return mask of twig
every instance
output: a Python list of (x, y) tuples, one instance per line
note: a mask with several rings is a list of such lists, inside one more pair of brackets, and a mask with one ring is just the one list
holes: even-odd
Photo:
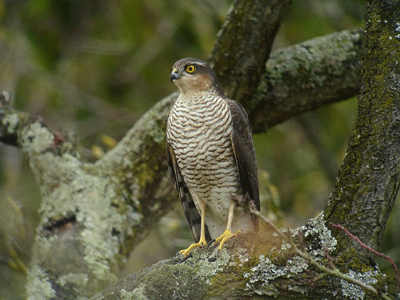
[(378, 256), (379, 256), (389, 261), (393, 267), (395, 271), (397, 280), (397, 283), (400, 287), (400, 278), (399, 271), (397, 266), (391, 258), (375, 250), (361, 241), (360, 239), (349, 232), (344, 226), (332, 223), (331, 221), (330, 224), (330, 225), (334, 227), (338, 228), (342, 230), (349, 236), (358, 243), (364, 248)]
[(323, 246), (324, 252), (325, 250), (325, 255), (331, 268), (333, 269), (335, 267), (334, 264), (333, 258), (330, 256), (329, 251), (325, 246)]
[(303, 252), (307, 251), (305, 250), (305, 246), (303, 238), (303, 236), (300, 229), (299, 228), (298, 233), (299, 238), (300, 250)]
[(273, 224), (263, 215), (259, 211), (254, 209), (250, 207), (250, 212), (264, 220), (267, 224), (273, 228), (276, 233), (277, 233), (283, 238), (292, 246), (295, 253), (309, 262), (309, 264), (317, 268), (320, 272), (328, 274), (347, 281), (356, 285), (382, 299), (389, 300), (391, 299), (388, 296), (380, 292), (373, 287), (347, 275), (342, 273), (335, 267), (331, 268), (333, 269), (328, 268), (314, 260), (309, 253), (301, 251), (293, 241), (290, 237), (286, 236)]

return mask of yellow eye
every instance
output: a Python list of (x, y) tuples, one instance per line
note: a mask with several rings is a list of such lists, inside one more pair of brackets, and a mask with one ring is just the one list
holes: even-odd
[(194, 73), (196, 69), (194, 65), (187, 65), (185, 69), (187, 73)]

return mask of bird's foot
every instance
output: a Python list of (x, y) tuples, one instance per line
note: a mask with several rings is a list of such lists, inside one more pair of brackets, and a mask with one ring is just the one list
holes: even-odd
[(186, 258), (193, 249), (200, 247), (204, 247), (208, 244), (207, 243), (204, 237), (203, 238), (202, 237), (198, 243), (194, 243), (192, 244), (186, 249), (179, 251), (179, 254), (183, 256), (183, 258)]
[(222, 235), (217, 238), (214, 243), (215, 244), (219, 244), (218, 251), (218, 252), (222, 250), (223, 244), (230, 238), (242, 232), (239, 230), (234, 233), (232, 233), (230, 229), (226, 229), (222, 234)]

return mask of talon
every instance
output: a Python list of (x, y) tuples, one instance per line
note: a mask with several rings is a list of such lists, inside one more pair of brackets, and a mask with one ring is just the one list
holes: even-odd
[(193, 249), (206, 246), (207, 245), (206, 241), (204, 237), (202, 237), (198, 243), (194, 243), (192, 244), (186, 249), (179, 251), (179, 255), (180, 254), (184, 257), (182, 258), (186, 258)]
[(215, 262), (217, 259), (217, 257), (210, 257), (208, 260), (208, 262)]
[(226, 229), (222, 235), (215, 240), (215, 244), (219, 244), (218, 250), (218, 254), (220, 250), (222, 250), (223, 245), (227, 240), (236, 235), (242, 232), (239, 230), (234, 233), (232, 233), (230, 229)]
[(208, 248), (217, 240), (213, 239), (209, 241), (207, 245), (207, 249)]

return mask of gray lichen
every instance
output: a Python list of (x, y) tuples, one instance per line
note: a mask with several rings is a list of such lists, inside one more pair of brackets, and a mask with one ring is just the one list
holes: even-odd
[[(37, 235), (33, 255), (34, 259), (29, 273), (31, 278), (36, 277), (33, 273), (44, 266), (58, 277), (57, 285), (65, 287), (72, 286), (81, 290), (81, 294), (89, 294), (103, 286), (116, 281), (117, 258), (119, 254), (120, 239), (124, 239), (126, 235), (133, 235), (132, 229), (140, 222), (142, 216), (129, 207), (125, 213), (118, 213), (111, 204), (120, 196), (115, 193), (118, 189), (105, 177), (88, 174), (77, 158), (65, 153), (61, 158), (51, 152), (44, 152), (36, 155), (31, 159), (38, 181), (46, 183), (41, 185), (43, 199), (40, 213), (43, 217), (39, 229), (50, 227), (53, 219), (57, 220), (73, 214), (77, 223), (69, 227), (63, 228), (49, 236), (44, 232)], [(36, 280), (29, 281), (31, 286), (28, 295), (35, 295), (41, 292), (43, 284), (51, 285), (51, 281), (47, 276), (42, 276), (40, 282)], [(69, 270), (62, 263), (70, 264), (75, 261), (81, 268), (73, 271)], [(38, 149), (34, 144), (30, 149), (36, 154)], [(66, 246), (71, 245), (71, 247), (62, 247), (61, 239)], [(40, 270), (44, 275), (49, 271)], [(119, 232), (113, 236), (112, 232)], [(84, 224), (84, 226), (79, 226), (76, 224)], [(124, 230), (129, 227), (129, 231)]]
[[(307, 248), (307, 252), (313, 256), (318, 261), (321, 257), (325, 257), (325, 250), (329, 252), (333, 252), (337, 244), (337, 240), (331, 235), (331, 230), (326, 227), (325, 224), (324, 212), (321, 212), (318, 216), (308, 221), (307, 225), (301, 227), (300, 229), (305, 239), (310, 236), (318, 238), (320, 242), (321, 247), (313, 248), (311, 246)], [(296, 230), (292, 232), (296, 235)]]
[(28, 273), (27, 288), (28, 300), (40, 300), (51, 299), (56, 296), (56, 292), (52, 287), (50, 282), (49, 282), (47, 274), (40, 268), (35, 264)]
[[(287, 261), (285, 266), (278, 266), (273, 264), (271, 260), (263, 255), (260, 254), (258, 264), (254, 267), (250, 269), (250, 272), (244, 272), (243, 277), (248, 279), (246, 286), (247, 291), (253, 291), (260, 295), (267, 295), (271, 296), (277, 294), (278, 290), (274, 286), (269, 283), (278, 278), (289, 278), (294, 276), (306, 270), (309, 266), (307, 262), (303, 258), (296, 256), (292, 259)], [(291, 287), (292, 291), (295, 287)], [(297, 290), (300, 289), (296, 287)]]
[[(208, 285), (212, 284), (211, 278), (212, 280), (218, 273), (223, 271), (225, 267), (228, 263), (231, 257), (230, 256), (226, 250), (227, 249), (221, 249), (223, 250), (219, 252), (218, 257), (219, 258), (214, 261), (206, 260), (201, 260), (198, 264), (198, 271), (196, 277), (199, 279), (205, 280), (205, 281)], [(218, 252), (218, 248), (213, 253), (211, 257), (215, 256)]]
[[(358, 299), (363, 299), (365, 295), (365, 293), (361, 287), (342, 279), (341, 281), (342, 289), (342, 294), (347, 297), (351, 299), (360, 300)], [(345, 275), (347, 275), (364, 283), (370, 285), (372, 285), (378, 282), (378, 281), (375, 276), (382, 276), (382, 274), (376, 271), (368, 271), (364, 273), (357, 273), (352, 270), (351, 270)]]
[(37, 122), (35, 122), (28, 126), (23, 128), (21, 132), (21, 146), (26, 153), (31, 157), (35, 154), (43, 153), (48, 149), (54, 147), (54, 140), (53, 142), (54, 137), (52, 133), (46, 128)]
[(15, 133), (19, 120), (19, 119), (18, 115), (14, 113), (15, 114), (7, 114), (2, 118), (2, 122), (5, 126), (6, 125), (8, 133), (13, 134), (11, 133)]
[[(300, 256), (296, 256), (287, 260), (284, 266), (274, 264), (271, 259), (261, 254), (258, 258), (258, 264), (252, 268), (248, 272), (244, 272), (243, 277), (248, 280), (246, 286), (246, 291), (254, 291), (260, 295), (276, 295), (278, 291), (275, 286), (270, 284), (270, 282), (281, 277), (287, 279), (295, 276), (303, 272), (309, 268), (309, 262)], [(290, 230), (291, 235), (294, 240), (298, 236), (300, 231), (304, 238), (318, 239), (318, 247), (311, 243), (306, 250), (316, 262), (325, 257), (325, 249), (330, 252), (334, 250), (337, 243), (336, 239), (331, 235), (331, 231), (326, 227), (323, 212), (315, 218), (310, 220), (307, 225), (295, 230)], [(294, 284), (289, 284), (288, 289), (304, 294), (306, 291), (304, 287)], [(280, 247), (280, 251), (284, 252), (289, 251), (293, 247), (288, 243), (283, 242)], [(281, 231), (285, 234), (288, 230), (284, 229)]]

